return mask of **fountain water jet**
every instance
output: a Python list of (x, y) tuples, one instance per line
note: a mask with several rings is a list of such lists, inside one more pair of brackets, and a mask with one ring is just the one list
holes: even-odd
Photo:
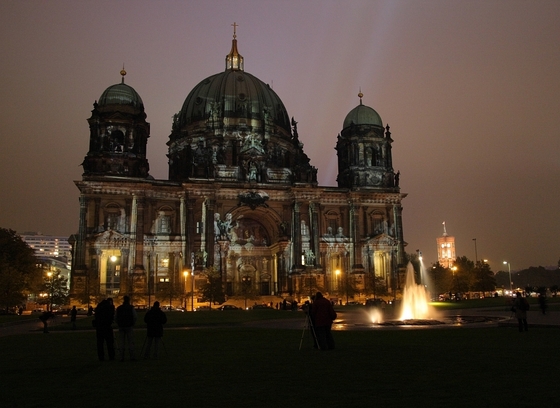
[(431, 317), (430, 309), (428, 303), (428, 294), (424, 286), (416, 284), (414, 274), (414, 269), (412, 264), (408, 262), (404, 289), (403, 290), (403, 294), (401, 314), (400, 320), (422, 319), (426, 319)]

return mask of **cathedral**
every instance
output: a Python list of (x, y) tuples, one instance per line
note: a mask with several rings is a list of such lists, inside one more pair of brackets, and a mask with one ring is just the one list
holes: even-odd
[(74, 237), (71, 291), (74, 300), (83, 303), (102, 298), (129, 295), (137, 305), (147, 304), (156, 299), (192, 310), (211, 274), (222, 282), (222, 290), (229, 300), (249, 293), (268, 299), (292, 297), (300, 301), (319, 289), (331, 298), (345, 299), (375, 295), (376, 286), (392, 297), (399, 293), (405, 260), (401, 200), (407, 196), (399, 191), (399, 174), (392, 167), (391, 134), (376, 111), (362, 103), (363, 94), (359, 94), (359, 104), (345, 115), (341, 130), (333, 130), (333, 145), (338, 157), (337, 187), (320, 187), (317, 182), (317, 171), (304, 151), (294, 118), (290, 118), (283, 103), (271, 87), (246, 71), (234, 31), (231, 49), (225, 60), (225, 70), (200, 81), (188, 95), (178, 113), (174, 114), (168, 142), (168, 180), (156, 180), (150, 174), (146, 156), (150, 127), (141, 97), (126, 81), (124, 68), (121, 82), (108, 87), (94, 104), (89, 120), (89, 149), (84, 159), (82, 180), (74, 182), (80, 191), (79, 229)]

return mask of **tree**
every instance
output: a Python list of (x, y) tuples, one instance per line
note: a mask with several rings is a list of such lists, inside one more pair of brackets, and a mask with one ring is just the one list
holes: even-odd
[(100, 294), (100, 290), (99, 279), (95, 270), (87, 268), (85, 272), (85, 276), (81, 277), (80, 288), (76, 292), (75, 298), (79, 302), (89, 308), (92, 302), (95, 304), (98, 300), (100, 301), (102, 297)]
[(486, 292), (491, 292), (495, 291), (496, 287), (496, 280), (492, 271), (490, 267), (486, 262), (478, 261), (474, 270), (474, 280), (472, 288), (473, 291)]
[(454, 267), (458, 268), (454, 272), (454, 282), (453, 286), (455, 292), (468, 292), (474, 285), (475, 278), (474, 277), (474, 262), (470, 260), (467, 257), (464, 256), (456, 258)]
[(433, 264), (431, 269), (426, 271), (429, 278), (429, 290), (433, 295), (445, 293), (452, 291), (453, 277), (452, 271), (448, 268), (446, 268), (438, 262)]
[(219, 304), (225, 302), (225, 292), (223, 287), (221, 274), (213, 267), (207, 267), (204, 272), (207, 277), (207, 282), (203, 285), (201, 289), (202, 297), (202, 301), (206, 302), (210, 302), (212, 304), (218, 303)]
[(69, 293), (67, 285), (67, 279), (57, 273), (49, 277), (50, 276), (44, 277), (44, 282), (41, 291), (47, 294), (49, 296), (39, 303), (49, 304), (52, 311), (53, 305), (64, 305), (68, 303), (69, 299)]
[(40, 275), (40, 271), (36, 265), (37, 261), (33, 250), (21, 238), (15, 231), (8, 229), (0, 228), (0, 302), (7, 310), (12, 306), (20, 304), (24, 301), (26, 292), (30, 290), (33, 281)]

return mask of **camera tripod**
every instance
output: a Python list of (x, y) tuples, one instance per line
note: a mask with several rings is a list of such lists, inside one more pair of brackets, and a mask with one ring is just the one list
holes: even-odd
[(305, 311), (306, 318), (301, 338), (300, 343), (299, 350), (301, 350), (303, 341), (306, 331), (309, 331), (311, 334), (313, 342), (313, 345), (317, 347), (320, 351), (320, 347), (317, 341), (316, 335), (313, 323), (310, 314), (309, 316), (309, 311)]
[[(156, 340), (156, 338), (151, 338), (155, 341), (159, 341), (163, 347), (166, 356), (168, 355), (167, 350), (165, 344), (163, 340), (163, 337), (159, 337), (159, 340)], [(144, 351), (146, 343), (147, 339), (148, 341), (148, 336), (146, 336), (142, 345), (140, 356), (144, 356)], [(150, 344), (151, 346), (151, 341)], [(155, 345), (154, 346), (155, 348)]]

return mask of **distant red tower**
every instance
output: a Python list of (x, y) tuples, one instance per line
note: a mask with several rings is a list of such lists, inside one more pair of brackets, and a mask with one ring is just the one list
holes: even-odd
[(438, 262), (443, 266), (447, 268), (451, 268), (454, 263), (456, 258), (455, 243), (455, 237), (447, 235), (446, 229), (445, 222), (443, 222), (443, 227), (444, 231), (443, 236), (437, 238)]

